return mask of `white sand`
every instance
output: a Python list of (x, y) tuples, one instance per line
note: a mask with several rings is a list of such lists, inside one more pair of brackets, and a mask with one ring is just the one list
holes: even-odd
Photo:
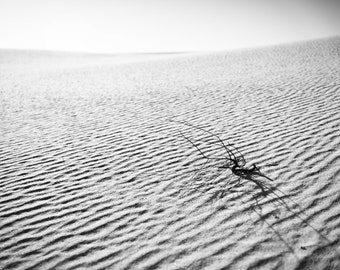
[[(0, 269), (340, 269), (340, 108), (340, 37), (253, 50), (212, 54), (174, 56), (157, 59), (119, 60), (110, 56), (63, 55), (33, 52), (0, 51)], [(188, 120), (220, 135), (243, 153), (249, 165), (256, 163), (266, 175), (275, 180), (260, 179), (268, 193), (264, 196), (257, 185), (244, 179), (237, 186), (238, 178), (227, 170), (219, 169), (211, 163), (197, 172), (204, 160), (196, 149), (180, 135), (179, 130), (200, 145), (205, 153), (221, 157), (226, 156), (222, 149), (218, 149), (208, 134), (167, 119)]]

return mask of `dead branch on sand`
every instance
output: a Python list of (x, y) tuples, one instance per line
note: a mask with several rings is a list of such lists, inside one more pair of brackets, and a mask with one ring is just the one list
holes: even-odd
[(223, 165), (218, 167), (221, 169), (230, 169), (233, 174), (241, 178), (252, 182), (256, 184), (260, 188), (263, 193), (266, 193), (265, 186), (259, 181), (254, 178), (257, 176), (263, 177), (268, 180), (273, 181), (272, 179), (263, 174), (257, 166), (254, 163), (251, 168), (246, 167), (247, 163), (243, 154), (234, 146), (229, 143), (225, 142), (216, 134), (201, 127), (192, 124), (186, 121), (169, 120), (170, 121), (182, 124), (201, 131), (210, 135), (211, 136), (216, 138), (219, 141), (213, 143), (217, 143), (226, 151), (226, 156), (222, 157), (211, 157), (205, 154), (199, 146), (181, 132), (180, 133), (182, 137), (186, 139), (189, 143), (195, 147), (203, 158), (206, 159), (206, 162), (215, 160), (224, 161)]

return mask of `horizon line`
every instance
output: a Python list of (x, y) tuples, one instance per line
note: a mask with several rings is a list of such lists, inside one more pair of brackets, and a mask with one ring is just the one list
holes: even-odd
[(159, 55), (192, 54), (209, 53), (230, 52), (244, 50), (258, 49), (293, 44), (315, 41), (336, 38), (340, 38), (340, 35), (332, 35), (328, 36), (315, 38), (311, 38), (289, 41), (259, 45), (249, 46), (243, 46), (232, 48), (227, 49), (205, 50), (192, 50), (184, 51), (186, 50), (170, 51), (161, 51), (129, 52), (103, 52), (95, 51), (59, 50), (49, 49), (27, 48), (0, 48), (1, 51), (10, 51), (33, 52), (49, 53), (72, 54), (77, 54), (81, 55), (86, 54), (86, 55), (105, 56), (127, 56), (132, 55), (136, 56), (141, 55), (141, 56), (146, 55)]

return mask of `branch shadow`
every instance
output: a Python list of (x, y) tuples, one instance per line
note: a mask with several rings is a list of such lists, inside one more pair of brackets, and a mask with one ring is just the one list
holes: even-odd
[[(199, 153), (205, 162), (182, 187), (184, 191), (183, 196), (187, 195), (204, 194), (207, 198), (205, 203), (209, 204), (224, 201), (224, 203), (229, 203), (236, 200), (241, 200), (245, 197), (249, 198), (248, 202), (250, 205), (248, 209), (257, 215), (258, 219), (262, 222), (267, 225), (295, 258), (300, 261), (293, 244), (284, 238), (286, 236), (275, 227), (288, 218), (292, 219), (297, 218), (301, 223), (307, 226), (319, 236), (328, 246), (334, 244), (323, 233), (308, 221), (308, 216), (299, 204), (291, 198), (291, 196), (274, 185), (274, 180), (262, 172), (254, 163), (250, 169), (246, 165), (246, 160), (243, 154), (233, 145), (225, 142), (216, 134), (203, 128), (184, 121), (173, 121), (184, 125), (190, 128), (195, 129), (217, 139), (210, 143), (215, 145), (219, 144), (219, 149), (224, 149), (225, 156), (210, 156), (206, 154), (202, 147), (180, 131), (180, 136), (192, 145)], [(269, 205), (274, 210), (269, 215), (264, 213), (264, 207)], [(289, 213), (289, 217), (282, 219), (279, 217), (281, 212)], [(272, 223), (271, 219), (272, 215), (275, 219)], [(230, 207), (223, 204), (221, 207)], [(306, 247), (302, 246), (299, 248), (303, 249)], [(338, 250), (334, 251), (338, 254)]]
[[(212, 168), (206, 164), (193, 175), (187, 183), (182, 186), (183, 193), (182, 196), (193, 194), (201, 194), (206, 196), (205, 204), (212, 204), (219, 203), (219, 207), (228, 208), (232, 206), (233, 201), (241, 200), (247, 196), (248, 200), (243, 203), (249, 205), (245, 211), (250, 211), (255, 214), (259, 218), (256, 222), (261, 221), (270, 229), (283, 244), (289, 252), (295, 257), (298, 262), (302, 259), (297, 256), (296, 246), (285, 239), (285, 235), (275, 226), (284, 221), (280, 218), (280, 214), (285, 213), (289, 213), (289, 219), (298, 218), (300, 222), (314, 231), (326, 245), (335, 245), (332, 241), (318, 229), (307, 220), (308, 216), (304, 212), (301, 206), (286, 193), (272, 184), (268, 182), (269, 177), (261, 172), (248, 171), (243, 174), (236, 175), (232, 172), (228, 173), (223, 169), (214, 167)], [(264, 213), (264, 208), (269, 205), (274, 211), (269, 213)], [(302, 245), (299, 249), (303, 250), (306, 248)]]

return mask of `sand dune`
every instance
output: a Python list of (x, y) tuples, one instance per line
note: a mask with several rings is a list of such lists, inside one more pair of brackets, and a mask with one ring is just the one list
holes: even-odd
[[(75, 58), (71, 55), (64, 57), (18, 52), (2, 51), (0, 65), (1, 118), (0, 123), (0, 269), (340, 269), (340, 64), (340, 37), (251, 50), (208, 54), (184, 55), (141, 61), (118, 61), (107, 56), (76, 56), (76, 65), (70, 64)], [(250, 166), (255, 163), (271, 181), (263, 177), (257, 179), (265, 188), (265, 194), (254, 182), (242, 179), (212, 162), (205, 164), (205, 159), (179, 132), (191, 139), (209, 156), (222, 157), (227, 154), (210, 134), (169, 119), (190, 122), (217, 134), (240, 150)]]

